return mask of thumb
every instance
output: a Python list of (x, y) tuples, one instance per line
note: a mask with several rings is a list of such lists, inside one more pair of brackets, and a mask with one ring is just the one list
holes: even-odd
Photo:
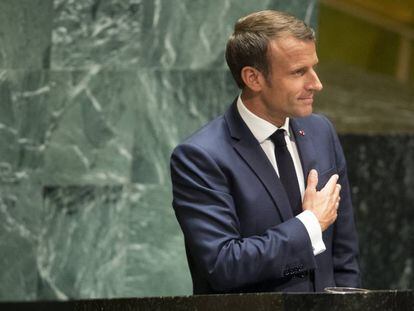
[(307, 180), (307, 189), (309, 188), (313, 190), (316, 190), (316, 187), (318, 183), (318, 174), (316, 170), (314, 169), (312, 169), (309, 173)]
[(318, 183), (318, 174), (316, 170), (312, 169), (309, 173), (307, 180), (307, 186), (305, 190), (303, 201), (303, 210), (311, 209), (312, 205), (312, 201), (317, 191), (316, 192), (316, 187)]

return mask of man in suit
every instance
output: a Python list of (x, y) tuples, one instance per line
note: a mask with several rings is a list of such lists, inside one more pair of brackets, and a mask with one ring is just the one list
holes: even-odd
[(226, 59), (233, 76), (242, 91), (224, 115), (210, 122), (177, 147), (171, 157), (171, 174), (173, 186), (173, 206), (184, 236), (188, 261), (193, 283), (194, 294), (273, 291), (296, 292), (323, 291), (324, 287), (337, 286), (359, 287), (360, 283), (358, 263), (358, 245), (344, 155), (333, 126), (325, 117), (312, 114), (313, 95), (323, 87), (314, 69), (318, 61), (315, 49), (314, 31), (301, 21), (288, 14), (270, 10), (251, 14), (238, 20), (226, 46)]

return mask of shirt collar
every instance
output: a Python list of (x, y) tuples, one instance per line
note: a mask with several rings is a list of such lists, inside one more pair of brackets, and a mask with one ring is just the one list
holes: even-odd
[[(246, 107), (242, 101), (240, 94), (237, 100), (237, 108), (239, 113), (241, 117), (248, 127), (256, 139), (260, 144), (264, 142), (271, 135), (278, 129), (275, 125), (259, 117), (253, 113)], [(290, 138), (289, 123), (289, 118), (286, 118), (284, 125), (280, 127), (280, 129), (284, 129)]]

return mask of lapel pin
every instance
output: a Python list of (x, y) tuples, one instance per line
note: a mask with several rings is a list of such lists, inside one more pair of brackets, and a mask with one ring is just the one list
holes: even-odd
[(299, 134), (302, 136), (305, 136), (305, 132), (303, 130), (299, 130)]

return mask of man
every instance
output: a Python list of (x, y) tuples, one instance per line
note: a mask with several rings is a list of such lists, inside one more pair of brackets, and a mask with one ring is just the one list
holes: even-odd
[(278, 11), (263, 11), (248, 15), (236, 23), (234, 32), (227, 42), (226, 59), (234, 78), (242, 92), (224, 115), (210, 122), (174, 150), (171, 159), (171, 172), (173, 187), (173, 206), (184, 235), (188, 261), (193, 282), (194, 294), (272, 291), (298, 292), (321, 291), (326, 287), (335, 286), (359, 287), (360, 283), (359, 270), (357, 262), (358, 246), (344, 156), (337, 136), (330, 122), (324, 117), (312, 114), (313, 95), (323, 87), (314, 69), (318, 62), (315, 47), (315, 38), (313, 30), (293, 16)]

